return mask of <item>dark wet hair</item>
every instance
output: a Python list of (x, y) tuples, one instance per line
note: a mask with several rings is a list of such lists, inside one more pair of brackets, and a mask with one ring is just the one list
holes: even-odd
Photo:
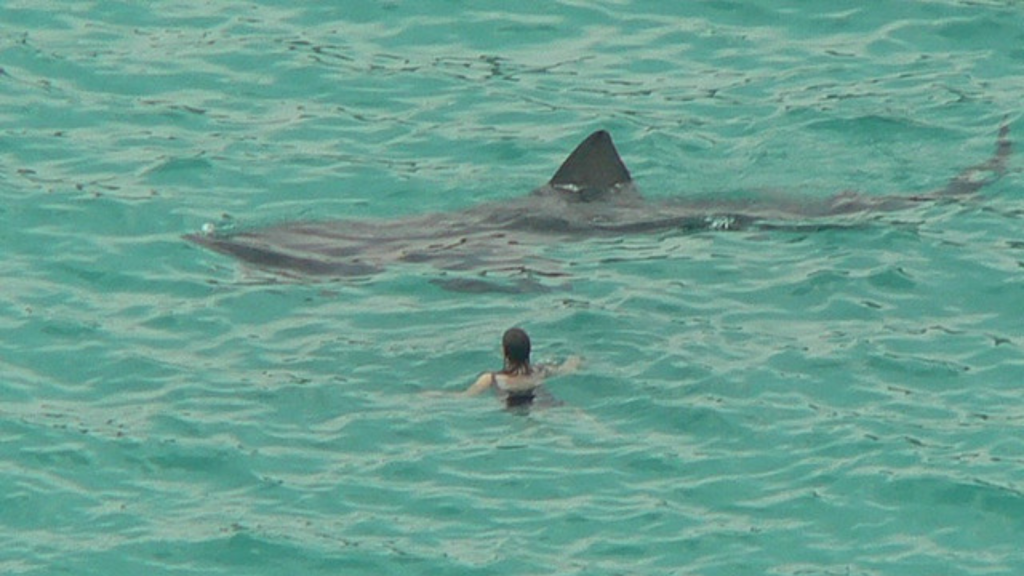
[(505, 362), (504, 373), (512, 375), (526, 375), (532, 372), (530, 365), (530, 355), (531, 345), (530, 340), (525, 331), (519, 328), (511, 328), (503, 334), (502, 344)]

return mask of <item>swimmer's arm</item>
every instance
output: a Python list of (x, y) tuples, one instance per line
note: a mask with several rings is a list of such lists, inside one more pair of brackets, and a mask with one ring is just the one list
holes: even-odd
[(570, 356), (561, 364), (550, 365), (546, 364), (541, 367), (541, 376), (544, 377), (570, 374), (578, 370), (582, 363), (582, 358), (578, 356)]
[(493, 378), (492, 374), (488, 372), (484, 372), (464, 393), (465, 396), (475, 396), (487, 390), (491, 386)]
[(583, 363), (582, 357), (578, 356), (569, 356), (558, 368), (558, 374), (569, 374), (577, 371)]

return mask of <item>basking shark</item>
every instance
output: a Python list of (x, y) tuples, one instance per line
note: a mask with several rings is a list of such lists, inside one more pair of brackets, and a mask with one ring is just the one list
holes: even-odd
[[(647, 201), (641, 196), (608, 131), (594, 132), (575, 148), (547, 183), (523, 198), (487, 203), (456, 212), (428, 214), (391, 220), (306, 222), (294, 222), (260, 229), (231, 232), (206, 231), (185, 236), (188, 240), (286, 278), (321, 279), (370, 276), (395, 263), (428, 263), (442, 270), (511, 273), (528, 270), (525, 263), (543, 245), (580, 238), (663, 232), (683, 233), (716, 230), (779, 229), (806, 230), (842, 226), (842, 217), (873, 212), (887, 212), (906, 209), (920, 203), (967, 197), (1004, 174), (1011, 147), (1007, 123), (999, 129), (995, 153), (986, 161), (963, 170), (942, 189), (931, 193), (907, 196), (868, 196), (847, 192), (823, 199), (769, 197), (730, 201)], [(505, 290), (499, 286), (461, 279), (446, 286), (458, 290)]]

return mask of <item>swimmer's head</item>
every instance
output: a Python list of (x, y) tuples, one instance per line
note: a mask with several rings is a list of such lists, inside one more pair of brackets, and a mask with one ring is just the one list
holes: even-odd
[(525, 331), (519, 328), (511, 328), (504, 333), (502, 341), (503, 352), (505, 357), (506, 371), (515, 373), (520, 372), (529, 373), (530, 369), (529, 365), (529, 361), (531, 345), (530, 340)]

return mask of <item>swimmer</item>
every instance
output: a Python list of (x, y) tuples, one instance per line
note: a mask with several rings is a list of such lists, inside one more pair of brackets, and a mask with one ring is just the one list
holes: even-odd
[(559, 404), (556, 400), (541, 387), (545, 377), (574, 372), (580, 365), (582, 360), (578, 357), (571, 357), (560, 365), (530, 364), (531, 342), (525, 331), (519, 328), (511, 328), (504, 333), (502, 341), (504, 360), (504, 368), (497, 372), (485, 372), (465, 391), (465, 395), (472, 396), (477, 395), (492, 387), (508, 408), (532, 405), (535, 400), (543, 400), (545, 404)]

